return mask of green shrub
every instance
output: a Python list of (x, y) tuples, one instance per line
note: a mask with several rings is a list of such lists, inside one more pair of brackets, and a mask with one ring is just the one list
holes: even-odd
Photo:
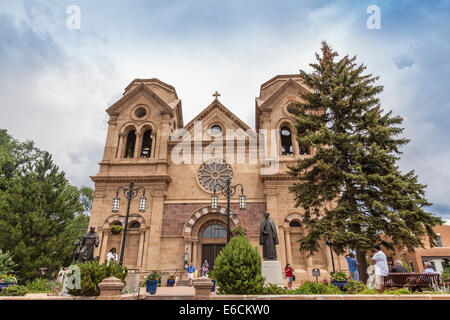
[(0, 274), (12, 274), (17, 267), (17, 265), (12, 259), (11, 255), (7, 252), (4, 253), (0, 252)]
[(11, 286), (5, 287), (1, 289), (0, 294), (2, 296), (23, 296), (27, 294), (28, 292), (28, 291), (27, 287), (20, 285), (13, 285)]
[(375, 289), (366, 288), (365, 289), (357, 293), (358, 294), (378, 294), (378, 291), (374, 290)]
[(349, 294), (357, 294), (366, 289), (368, 289), (364, 284), (364, 283), (360, 281), (355, 281), (351, 280), (349, 281), (348, 281), (347, 285), (344, 286), (344, 290)]
[(75, 264), (80, 268), (81, 280), (81, 289), (70, 289), (69, 292), (70, 294), (78, 296), (98, 296), (100, 292), (98, 285), (103, 279), (110, 277), (115, 277), (120, 279), (125, 285), (125, 278), (128, 272), (126, 267), (122, 267), (119, 263), (110, 263), (108, 267), (107, 264), (99, 265), (98, 261), (94, 260), (85, 263)]
[(225, 247), (220, 252), (216, 259), (214, 268), (210, 274), (215, 280), (219, 288), (218, 294), (258, 294), (262, 293), (265, 279), (261, 274), (261, 258), (257, 249), (252, 247), (249, 241), (244, 236), (238, 236), (231, 239)]
[(50, 292), (52, 291), (49, 286), (48, 281), (49, 280), (41, 278), (37, 278), (27, 285), (27, 289), (28, 289), (30, 293), (41, 293)]
[(404, 295), (405, 294), (412, 294), (412, 292), (407, 289), (403, 288), (400, 289), (394, 290), (385, 290), (384, 293), (385, 294)]
[(286, 289), (285, 289), (274, 284), (269, 284), (265, 286), (264, 286), (261, 292), (261, 294), (266, 295), (279, 295), (294, 294), (295, 292), (294, 290)]
[(305, 282), (304, 284), (295, 290), (296, 295), (297, 294), (343, 294), (343, 292), (337, 287), (331, 284), (326, 285), (322, 283), (318, 282)]

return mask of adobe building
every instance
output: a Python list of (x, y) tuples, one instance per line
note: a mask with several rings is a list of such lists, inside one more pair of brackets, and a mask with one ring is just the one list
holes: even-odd
[[(323, 242), (320, 251), (311, 257), (299, 251), (297, 241), (303, 236), (302, 219), (302, 209), (294, 207), (293, 197), (287, 189), (294, 182), (287, 172), (286, 165), (308, 156), (313, 151), (298, 144), (296, 140), (289, 105), (300, 100), (300, 93), (308, 90), (298, 75), (278, 75), (261, 85), (260, 94), (255, 101), (255, 129), (251, 128), (219, 101), (219, 94), (215, 93), (211, 104), (186, 125), (183, 120), (182, 103), (174, 87), (157, 79), (135, 79), (126, 87), (123, 97), (106, 110), (109, 116), (108, 129), (103, 157), (98, 175), (91, 177), (95, 184), (94, 198), (89, 225), (95, 226), (100, 238), (100, 244), (95, 253), (103, 262), (108, 251), (115, 246), (120, 253), (123, 232), (115, 235), (111, 230), (112, 225), (124, 225), (127, 206), (127, 202), (122, 191), (118, 195), (120, 202), (117, 212), (112, 212), (112, 202), (120, 185), (126, 187), (132, 180), (136, 187), (143, 186), (145, 190), (146, 206), (145, 211), (139, 211), (139, 199), (143, 196), (142, 189), (131, 203), (126, 243), (124, 253), (124, 264), (129, 268), (147, 272), (155, 270), (184, 274), (186, 260), (198, 268), (205, 259), (213, 266), (215, 257), (226, 242), (226, 198), (218, 191), (218, 209), (211, 208), (211, 198), (215, 184), (219, 189), (229, 177), (233, 185), (242, 184), (246, 198), (246, 210), (239, 210), (240, 187), (231, 201), (231, 227), (241, 225), (246, 226), (251, 243), (259, 248), (259, 229), (265, 210), (269, 211), (276, 225), (279, 241), (277, 248), (278, 258), (282, 265), (289, 263), (294, 267), (297, 281), (312, 280), (312, 268), (319, 268), (323, 279), (328, 279), (333, 264), (329, 248)], [(247, 133), (258, 141), (256, 145), (247, 139), (240, 146), (234, 138), (227, 135), (230, 130)], [(334, 255), (334, 263), (337, 270), (348, 270), (345, 258)], [(214, 142), (224, 145), (222, 155), (210, 151), (215, 148)], [(256, 134), (265, 130), (266, 134), (264, 138)], [(180, 146), (185, 148), (181, 154)]]

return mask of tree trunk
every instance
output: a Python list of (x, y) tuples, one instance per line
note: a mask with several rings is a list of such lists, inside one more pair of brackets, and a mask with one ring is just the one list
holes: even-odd
[(364, 283), (366, 283), (368, 278), (367, 270), (366, 253), (367, 252), (363, 251), (357, 250), (356, 252), (358, 264), (358, 269), (360, 281), (361, 281)]

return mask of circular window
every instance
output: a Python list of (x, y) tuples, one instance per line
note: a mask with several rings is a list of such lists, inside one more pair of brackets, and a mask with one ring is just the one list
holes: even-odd
[(212, 134), (215, 135), (220, 135), (222, 132), (222, 127), (219, 125), (212, 125), (210, 129)]
[(295, 108), (296, 104), (295, 103), (291, 103), (287, 106), (286, 110), (289, 114), (294, 115), (295, 115)]
[(197, 177), (199, 185), (205, 190), (210, 192), (214, 192), (214, 188), (217, 184), (216, 190), (225, 186), (227, 180), (232, 178), (233, 171), (231, 165), (230, 165), (221, 159), (211, 159), (206, 161), (200, 166)]
[(143, 118), (147, 113), (147, 112), (146, 108), (142, 107), (140, 107), (135, 110), (135, 116), (138, 118)]

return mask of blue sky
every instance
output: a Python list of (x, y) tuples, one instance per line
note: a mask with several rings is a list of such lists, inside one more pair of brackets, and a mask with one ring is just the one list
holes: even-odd
[[(221, 92), (221, 101), (254, 128), (254, 98), (259, 95), (259, 85), (277, 74), (296, 73), (300, 68), (308, 71), (323, 39), (341, 54), (358, 55), (358, 62), (367, 64), (369, 72), (380, 76), (379, 84), (385, 87), (381, 100), (383, 108), (403, 117), (406, 137), (412, 140), (405, 148), (400, 165), (403, 171), (415, 169), (422, 183), (427, 185), (427, 196), (434, 204), (432, 211), (450, 220), (450, 200), (448, 183), (450, 179), (450, 95), (449, 91), (450, 57), (450, 1), (384, 1), (380, 0), (330, 1), (155, 1), (133, 0), (129, 1), (79, 0), (62, 1), (4, 0), (0, 2), (0, 87), (1, 111), (0, 126), (19, 139), (33, 139), (41, 148), (51, 152), (72, 183), (79, 185), (92, 185), (89, 177), (96, 174), (102, 156), (107, 125), (105, 109), (121, 96), (125, 87), (135, 78), (158, 78), (174, 86), (183, 102), (185, 124), (210, 103), (215, 89)], [(370, 30), (366, 27), (367, 9), (371, 5), (379, 5), (381, 12), (381, 30)], [(69, 5), (78, 5), (81, 11), (81, 29), (73, 30), (66, 28)]]

